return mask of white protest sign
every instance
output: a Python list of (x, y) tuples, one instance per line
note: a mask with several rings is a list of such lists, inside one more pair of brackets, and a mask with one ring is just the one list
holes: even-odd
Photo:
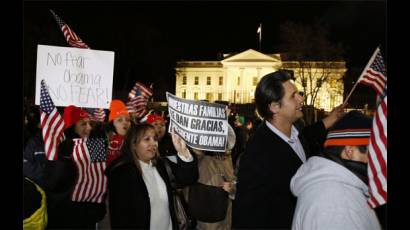
[(41, 80), (45, 80), (51, 98), (56, 106), (62, 106), (75, 105), (79, 107), (96, 108), (109, 108), (112, 97), (113, 74), (114, 66), (114, 52), (110, 51), (104, 51), (66, 47), (38, 45), (37, 54), (36, 89), (35, 104), (40, 105), (40, 96)]
[(168, 92), (166, 94), (168, 103), (168, 107), (170, 119), (170, 123), (168, 132), (170, 132), (174, 129), (177, 134), (184, 139), (187, 145), (193, 148), (208, 151), (225, 152), (227, 143), (228, 129), (227, 113), (226, 115), (225, 105), (204, 102), (202, 101), (188, 100), (179, 98)]

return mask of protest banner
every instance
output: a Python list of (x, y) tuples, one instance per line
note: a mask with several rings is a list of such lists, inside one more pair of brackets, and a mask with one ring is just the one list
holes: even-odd
[(113, 74), (114, 66), (114, 52), (110, 51), (103, 51), (87, 49), (54, 46), (38, 45), (37, 54), (36, 89), (35, 104), (39, 106), (40, 100), (40, 84), (43, 79), (46, 81), (50, 96), (56, 106), (62, 106), (75, 105), (79, 107), (96, 108), (109, 108), (112, 97)]
[(166, 93), (168, 104), (168, 108), (170, 119), (170, 123), (168, 133), (173, 131), (185, 140), (187, 145), (193, 148), (208, 151), (221, 152), (225, 152), (227, 142), (228, 130), (228, 124), (226, 110), (224, 105), (199, 101), (183, 99), (177, 97), (169, 92)]

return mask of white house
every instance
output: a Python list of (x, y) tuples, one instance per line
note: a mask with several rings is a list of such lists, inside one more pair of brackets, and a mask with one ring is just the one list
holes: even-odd
[[(293, 71), (296, 79), (298, 79), (298, 69), (294, 62), (289, 61), (283, 62), (279, 54), (264, 54), (252, 49), (234, 55), (226, 56), (222, 61), (181, 61), (177, 63), (176, 72), (176, 96), (188, 99), (200, 100), (205, 99), (211, 102), (219, 100), (228, 101), (232, 103), (253, 103), (255, 88), (261, 78), (265, 75), (280, 69), (288, 69)], [(331, 75), (328, 81), (324, 83), (318, 95), (317, 103), (315, 103), (315, 107), (324, 109), (328, 111), (336, 105), (343, 103), (343, 81), (341, 81), (346, 70), (344, 60), (336, 65), (334, 69), (330, 69)], [(301, 84), (296, 80), (297, 87), (302, 90)]]

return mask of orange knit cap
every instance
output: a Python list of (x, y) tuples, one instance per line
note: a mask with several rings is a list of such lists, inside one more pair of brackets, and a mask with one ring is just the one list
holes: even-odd
[(89, 114), (84, 110), (73, 105), (71, 105), (65, 108), (64, 107), (64, 112), (63, 116), (64, 122), (64, 129), (66, 129), (75, 124), (80, 120), (86, 118), (90, 118)]
[(114, 99), (116, 100), (112, 100), (110, 106), (109, 110), (110, 110), (109, 118), (109, 122), (113, 120), (122, 115), (130, 116), (127, 108), (125, 104), (120, 100)]

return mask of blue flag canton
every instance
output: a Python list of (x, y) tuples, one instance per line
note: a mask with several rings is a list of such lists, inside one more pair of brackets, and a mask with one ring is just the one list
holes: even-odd
[(92, 164), (93, 163), (98, 162), (102, 162), (106, 161), (107, 152), (106, 149), (106, 143), (105, 139), (101, 138), (90, 138), (92, 139), (88, 139), (86, 143), (87, 148), (89, 151)]
[(131, 99), (137, 98), (139, 96), (144, 96), (139, 86), (137, 86), (132, 90), (132, 94), (135, 96)]
[(91, 115), (94, 114), (94, 110), (96, 109), (93, 108), (83, 108), (85, 111)]
[(40, 100), (40, 110), (48, 115), (52, 112), (55, 107), (53, 102), (49, 94), (44, 81), (43, 79), (41, 82)]
[(370, 67), (371, 68), (381, 73), (386, 77), (387, 77), (386, 72), (386, 71), (382, 56), (380, 52), (378, 52), (376, 56), (374, 61)]
[(135, 97), (137, 96), (141, 96), (142, 94), (142, 92), (139, 86), (136, 90)]

